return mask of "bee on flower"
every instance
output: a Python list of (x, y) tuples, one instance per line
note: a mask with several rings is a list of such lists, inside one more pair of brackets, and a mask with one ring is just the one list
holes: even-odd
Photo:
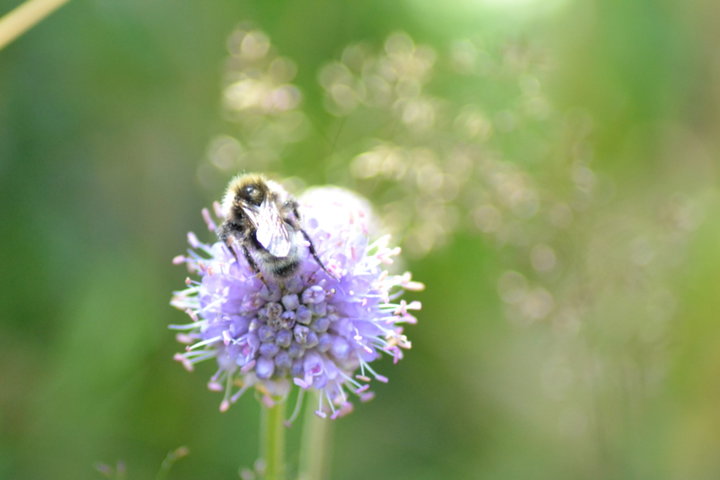
[(257, 175), (244, 175), (232, 180), (222, 204), (215, 204), (215, 220), (206, 209), (203, 214), (207, 227), (218, 235), (218, 241), (204, 244), (192, 232), (188, 236), (190, 247), (187, 254), (174, 258), (175, 263), (185, 263), (191, 275), (185, 289), (175, 292), (170, 304), (188, 313), (191, 323), (170, 327), (181, 331), (177, 339), (188, 346), (174, 357), (190, 371), (197, 362), (214, 358), (219, 368), (209, 381), (209, 389), (225, 392), (220, 408), (223, 412), (248, 389), (256, 388), (268, 404), (286, 397), (294, 385), (303, 392), (311, 389), (320, 392), (316, 414), (336, 418), (352, 410), (350, 396), (366, 400), (372, 397), (369, 387), (370, 380), (388, 381), (369, 365), (385, 352), (399, 362), (410, 343), (403, 333), (403, 324), (417, 322), (411, 311), (420, 309), (419, 301), (408, 302), (400, 298), (405, 290), (421, 290), (423, 285), (412, 280), (410, 274), (392, 274), (386, 269), (401, 250), (389, 246), (389, 237), (385, 236), (372, 241), (373, 221), (369, 204), (354, 193), (337, 187), (322, 187), (309, 190), (296, 200), (279, 184)]

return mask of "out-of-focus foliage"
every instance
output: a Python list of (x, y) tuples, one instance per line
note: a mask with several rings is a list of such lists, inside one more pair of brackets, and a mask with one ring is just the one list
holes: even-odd
[[(239, 170), (268, 172), (299, 193), (308, 184), (335, 183), (368, 195), (385, 225), (403, 245), (407, 265), (427, 286), (418, 325), (408, 329), (414, 346), (402, 364), (381, 366), (393, 380), (377, 387), (377, 398), (334, 424), (332, 478), (714, 479), (720, 475), (720, 349), (718, 178), (720, 83), (716, 2), (536, 0), (309, 2), (199, 2), (78, 0), (69, 4), (0, 53), (0, 215), (2, 219), (0, 303), (0, 478), (103, 478), (93, 465), (122, 463), (129, 479), (153, 477), (168, 452), (187, 445), (191, 454), (175, 465), (167, 478), (234, 478), (257, 458), (257, 404), (248, 396), (223, 415), (204, 383), (213, 366), (191, 376), (170, 359), (177, 346), (166, 327), (183, 316), (168, 306), (171, 291), (181, 287), (185, 273), (169, 261), (184, 250), (186, 230), (202, 231), (199, 209), (218, 199), (228, 179)], [(291, 431), (290, 452), (297, 451), (297, 427)]]

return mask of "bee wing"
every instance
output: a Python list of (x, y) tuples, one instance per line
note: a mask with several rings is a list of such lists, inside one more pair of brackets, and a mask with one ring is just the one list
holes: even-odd
[(277, 208), (273, 203), (263, 202), (257, 210), (250, 215), (252, 220), (256, 227), (256, 239), (269, 253), (276, 257), (286, 257), (290, 252), (292, 245), (292, 232), (290, 228), (283, 220)]

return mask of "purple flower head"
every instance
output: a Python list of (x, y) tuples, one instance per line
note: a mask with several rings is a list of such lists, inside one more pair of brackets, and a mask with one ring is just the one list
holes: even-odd
[[(186, 279), (187, 288), (174, 294), (171, 304), (187, 313), (193, 322), (170, 327), (182, 331), (177, 340), (187, 345), (186, 351), (175, 356), (189, 371), (199, 361), (215, 358), (219, 368), (209, 382), (209, 389), (225, 392), (220, 408), (223, 412), (252, 386), (262, 393), (266, 402), (287, 395), (294, 384), (303, 390), (315, 389), (321, 393), (317, 414), (324, 417), (328, 411), (335, 418), (352, 410), (348, 394), (354, 394), (362, 400), (372, 398), (367, 386), (371, 379), (387, 382), (369, 364), (385, 352), (398, 362), (402, 357), (402, 349), (411, 348), (401, 324), (417, 322), (409, 311), (420, 309), (420, 302), (400, 300), (403, 290), (422, 290), (423, 284), (412, 281), (409, 273), (392, 275), (385, 269), (399, 253), (399, 248), (390, 248), (388, 235), (370, 243), (371, 215), (367, 202), (349, 191), (332, 187), (310, 189), (299, 199), (303, 226), (327, 271), (313, 258), (306, 243), (300, 250), (300, 265), (294, 276), (284, 280), (265, 278), (253, 270), (242, 255), (235, 256), (221, 241), (206, 245), (190, 232), (188, 255), (175, 258), (174, 263), (185, 263), (195, 279)], [(206, 209), (203, 216), (210, 230), (214, 232), (217, 226)], [(216, 215), (223, 221), (216, 204)]]

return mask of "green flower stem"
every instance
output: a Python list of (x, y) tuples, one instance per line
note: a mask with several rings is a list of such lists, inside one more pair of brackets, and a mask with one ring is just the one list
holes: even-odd
[(261, 456), (264, 461), (265, 475), (265, 480), (285, 480), (286, 476), (285, 459), (285, 404), (284, 400), (277, 400), (273, 407), (262, 406), (262, 431)]
[(300, 457), (300, 467), (299, 480), (323, 480), (328, 478), (328, 461), (330, 457), (330, 448), (331, 420), (327, 418), (320, 418), (314, 413), (317, 403), (317, 392), (309, 397), (305, 401), (306, 408), (303, 429)]
[(64, 4), (70, 0), (28, 0), (0, 18), (0, 50), (19, 36)]

